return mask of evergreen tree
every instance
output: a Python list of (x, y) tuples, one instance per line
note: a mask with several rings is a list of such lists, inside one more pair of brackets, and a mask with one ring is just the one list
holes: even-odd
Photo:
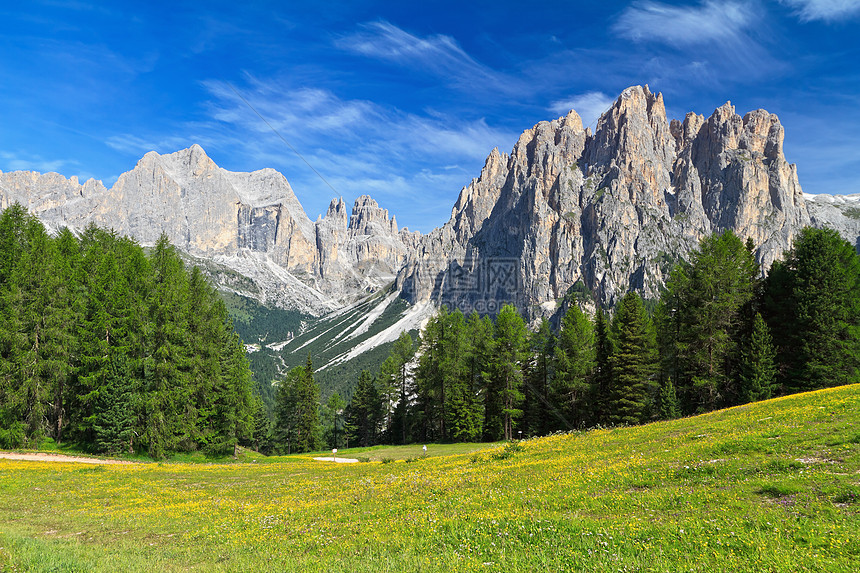
[[(229, 323), (223, 303), (219, 299), (215, 304), (215, 315), (220, 318), (220, 354), (217, 358), (219, 364), (215, 371), (219, 376), (207, 384), (195, 384), (198, 393), (197, 404), (198, 420), (206, 424), (205, 436), (208, 450), (217, 453), (226, 453), (232, 449), (235, 458), (238, 453), (238, 445), (250, 439), (255, 432), (255, 397), (253, 391), (253, 381), (243, 343), (237, 334), (226, 327)], [(209, 394), (204, 394), (200, 388), (205, 389)], [(200, 416), (200, 412), (205, 412), (205, 417)]]
[(659, 409), (658, 414), (660, 419), (669, 420), (679, 418), (681, 414), (680, 406), (671, 377), (667, 377), (663, 382), (660, 389), (659, 402)]
[(414, 355), (414, 342), (408, 332), (403, 331), (395, 342), (390, 354), (394, 371), (393, 376), (394, 384), (397, 388), (397, 402), (393, 412), (392, 431), (392, 438), (396, 437), (396, 441), (402, 444), (406, 444), (408, 433), (409, 393), (409, 386), (411, 375), (409, 365)]
[(553, 402), (549, 392), (555, 371), (556, 339), (547, 320), (542, 319), (538, 329), (529, 335), (529, 356), (524, 384), (523, 427), (528, 435), (544, 435), (555, 429), (567, 427), (563, 414)]
[(634, 291), (626, 295), (620, 302), (613, 320), (612, 329), (615, 345), (610, 357), (612, 377), (609, 408), (609, 422), (616, 424), (636, 424), (646, 421), (655, 382), (657, 361), (655, 333), (653, 327), (640, 298)]
[(345, 412), (345, 416), (350, 433), (351, 440), (357, 445), (363, 447), (375, 445), (378, 441), (378, 433), (384, 417), (384, 406), (379, 390), (368, 370), (362, 370), (350, 403)]
[(768, 277), (765, 296), (765, 310), (778, 347), (778, 358), (781, 363), (785, 388), (793, 392), (853, 383), (860, 379), (860, 259), (852, 246), (831, 229), (805, 228), (787, 255), (784, 265), (775, 265)]
[(340, 448), (344, 442), (344, 436), (342, 420), (344, 410), (347, 405), (338, 393), (334, 392), (329, 398), (323, 408), (323, 414), (324, 440), (329, 448)]
[(744, 350), (740, 376), (741, 396), (742, 403), (751, 402), (770, 398), (773, 394), (773, 387), (775, 383), (776, 371), (774, 362), (775, 352), (769, 330), (761, 315), (756, 312), (752, 332)]
[(189, 371), (191, 366), (187, 326), (188, 278), (181, 259), (163, 234), (154, 247), (152, 257), (153, 286), (149, 298), (149, 312), (151, 323), (147, 345), (149, 352), (144, 365), (144, 376), (143, 431), (141, 437), (152, 458), (163, 458), (167, 452), (182, 448), (187, 450), (194, 435), (194, 425), (197, 420), (189, 379)]
[(505, 304), (496, 317), (494, 335), (490, 353), (489, 370), (486, 374), (487, 384), (487, 393), (484, 436), (491, 441), (502, 439), (509, 440), (513, 439), (516, 422), (522, 414), (520, 407), (522, 401), (523, 365), (527, 358), (527, 331), (524, 321), (514, 306)]
[(590, 319), (575, 305), (571, 305), (563, 318), (555, 356), (556, 362), (556, 375), (553, 381), (552, 391), (554, 402), (559, 406), (566, 422), (574, 427), (582, 427), (588, 418), (587, 399), (595, 368), (596, 354), (596, 345), (594, 327)]
[(659, 321), (661, 329), (660, 337), (663, 348), (663, 364), (681, 396), (682, 408), (688, 413), (713, 409), (720, 406), (736, 403), (738, 394), (737, 381), (740, 358), (740, 344), (748, 327), (748, 308), (756, 293), (759, 270), (752, 253), (737, 236), (728, 230), (720, 234), (714, 234), (702, 240), (698, 249), (691, 252), (689, 263), (681, 263), (673, 270), (662, 299), (663, 319)]
[(592, 400), (591, 423), (600, 424), (608, 424), (612, 385), (612, 365), (610, 359), (613, 353), (613, 344), (610, 333), (610, 328), (603, 310), (598, 307), (595, 317), (594, 335), (595, 341), (595, 366), (592, 385)]
[(264, 402), (262, 398), (256, 393), (253, 398), (253, 437), (251, 442), (251, 446), (255, 451), (264, 453), (269, 452), (271, 436), (271, 421)]
[(471, 383), (468, 370), (468, 346), (465, 320), (459, 309), (450, 314), (444, 307), (425, 327), (422, 337), (422, 355), (419, 361), (416, 383), (417, 396), (416, 411), (419, 428), (418, 437), (425, 441), (439, 440), (458, 439), (466, 439), (474, 432), (476, 417)]
[(276, 406), (276, 425), (275, 438), (280, 445), (286, 447), (287, 453), (299, 453), (317, 450), (320, 448), (319, 437), (319, 390), (313, 378), (312, 366), (309, 358), (307, 366), (300, 366), (293, 368), (279, 385)]
[(197, 269), (188, 274), (173, 247), (162, 237), (148, 258), (137, 243), (90, 225), (78, 239), (66, 229), (52, 239), (38, 220), (16, 205), (0, 214), (0, 444), (7, 448), (37, 443), (46, 435), (58, 441), (72, 438), (87, 448), (112, 453), (133, 450), (136, 439), (156, 458), (178, 449), (227, 449), (251, 437), (253, 413), (249, 371), (243, 345), (232, 332), (224, 305)]

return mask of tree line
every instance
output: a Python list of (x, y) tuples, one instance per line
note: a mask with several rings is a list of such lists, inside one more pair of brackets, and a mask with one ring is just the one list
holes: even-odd
[(37, 447), (44, 438), (74, 442), (93, 452), (118, 453), (144, 451), (158, 459), (173, 451), (229, 452), (240, 442), (252, 443), (256, 419), (266, 414), (254, 391), (243, 344), (234, 332), (224, 304), (196, 266), (189, 271), (164, 235), (148, 253), (132, 240), (91, 225), (78, 237), (65, 228), (51, 238), (40, 221), (17, 204), (6, 209), (0, 217), (0, 448)]
[(834, 231), (805, 228), (783, 260), (775, 262), (763, 278), (751, 244), (728, 231), (705, 238), (687, 260), (675, 266), (659, 301), (644, 301), (633, 291), (622, 298), (610, 316), (598, 308), (592, 319), (574, 304), (568, 308), (556, 333), (545, 320), (531, 333), (514, 306), (504, 306), (495, 318), (440, 309), (421, 333), (419, 357), (413, 358), (413, 340), (405, 333), (376, 375), (363, 371), (344, 415), (345, 435), (351, 445), (421, 441), (492, 441), (602, 425), (634, 424), (678, 417), (796, 392), (860, 381), (860, 261), (855, 250)]

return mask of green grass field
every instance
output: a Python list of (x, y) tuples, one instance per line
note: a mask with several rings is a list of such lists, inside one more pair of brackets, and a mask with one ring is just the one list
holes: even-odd
[(643, 426), (555, 436), (410, 462), (341, 464), (314, 462), (309, 455), (235, 464), (154, 463), (114, 466), (61, 463), (0, 461), (0, 571), (651, 571), (859, 571), (860, 559), (860, 385), (766, 401), (692, 418)]

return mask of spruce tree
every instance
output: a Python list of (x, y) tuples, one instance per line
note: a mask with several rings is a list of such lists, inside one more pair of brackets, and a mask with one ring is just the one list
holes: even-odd
[(523, 425), (526, 433), (530, 435), (544, 435), (556, 429), (567, 428), (566, 421), (557, 404), (553, 403), (550, 390), (555, 374), (556, 338), (547, 319), (542, 319), (538, 329), (529, 335), (529, 358), (524, 383)]
[(347, 425), (350, 429), (351, 440), (357, 445), (363, 447), (371, 446), (378, 443), (378, 433), (384, 417), (384, 409), (379, 390), (368, 370), (362, 370), (350, 403), (345, 414)]
[(523, 365), (527, 357), (527, 331), (524, 321), (515, 307), (511, 305), (505, 305), (496, 317), (494, 333), (490, 355), (489, 370), (486, 374), (487, 382), (486, 416), (485, 421), (485, 438), (493, 441), (501, 439), (509, 440), (513, 438), (517, 420), (523, 415), (520, 406), (522, 402)]
[(658, 414), (661, 419), (667, 420), (679, 418), (681, 415), (680, 405), (678, 400), (673, 382), (671, 377), (666, 377), (661, 386), (659, 397), (659, 409)]
[(657, 363), (656, 342), (653, 327), (640, 298), (634, 291), (626, 295), (619, 304), (612, 325), (613, 336), (615, 343), (610, 359), (612, 378), (608, 408), (608, 419), (611, 424), (637, 424), (646, 421), (655, 384)]
[(592, 380), (591, 400), (592, 406), (590, 424), (608, 424), (612, 384), (612, 365), (610, 359), (613, 352), (613, 344), (610, 331), (610, 326), (602, 309), (598, 307), (595, 317), (594, 335), (595, 339), (595, 368)]
[(768, 277), (765, 295), (765, 311), (776, 341), (784, 385), (788, 391), (793, 392), (853, 383), (860, 379), (860, 260), (854, 248), (833, 230), (805, 228), (801, 233), (782, 265), (774, 265)]
[(324, 441), (329, 448), (341, 448), (344, 441), (343, 418), (344, 410), (347, 405), (338, 393), (334, 392), (329, 398), (323, 408), (323, 418), (322, 423), (324, 427)]
[(595, 368), (596, 352), (594, 327), (591, 321), (577, 305), (571, 305), (563, 318), (558, 343), (555, 354), (556, 372), (552, 385), (553, 402), (559, 407), (565, 422), (575, 428), (583, 426), (589, 416), (587, 400)]
[(276, 406), (276, 425), (275, 438), (280, 445), (286, 448), (286, 453), (301, 453), (319, 449), (319, 390), (313, 378), (312, 365), (308, 359), (308, 365), (293, 368), (279, 384)]
[(752, 331), (743, 353), (740, 376), (741, 398), (743, 403), (767, 399), (773, 396), (776, 375), (775, 360), (775, 352), (769, 330), (760, 313), (756, 313)]
[(690, 254), (689, 262), (682, 262), (673, 270), (662, 298), (662, 311), (666, 314), (659, 322), (661, 329), (660, 336), (664, 368), (669, 368), (665, 375), (671, 376), (680, 396), (683, 410), (688, 413), (709, 410), (734, 403), (737, 399), (738, 391), (736, 383), (740, 361), (740, 346), (748, 325), (747, 313), (757, 289), (759, 269), (752, 253), (732, 231), (728, 230), (720, 234), (714, 234), (702, 240), (698, 249)]
[(396, 441), (402, 444), (406, 444), (408, 435), (409, 393), (409, 387), (411, 376), (409, 365), (414, 355), (414, 341), (407, 331), (403, 331), (395, 342), (390, 354), (393, 365), (393, 382), (397, 389), (397, 402), (393, 412), (392, 433), (392, 438), (396, 437)]

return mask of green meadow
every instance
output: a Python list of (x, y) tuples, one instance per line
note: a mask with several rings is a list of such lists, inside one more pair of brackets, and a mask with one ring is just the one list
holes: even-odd
[(689, 418), (638, 426), (556, 435), (509, 444), (428, 446), (430, 456), (421, 457), (420, 445), (405, 451), (383, 449), (338, 452), (338, 456), (367, 457), (368, 463), (338, 464), (313, 461), (314, 454), (234, 463), (140, 463), (128, 465), (98, 465), (0, 460), (0, 571), (563, 571), (858, 571), (860, 560), (860, 386), (853, 385), (756, 403)]

